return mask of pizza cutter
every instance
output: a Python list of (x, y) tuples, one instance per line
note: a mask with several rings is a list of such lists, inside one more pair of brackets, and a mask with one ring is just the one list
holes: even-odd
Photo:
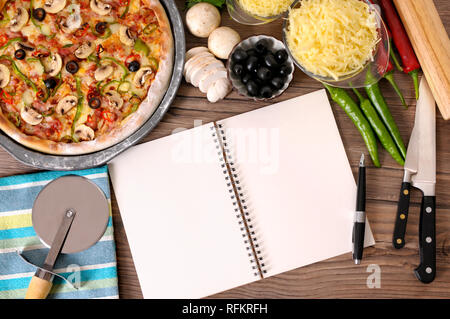
[(37, 196), (32, 209), (32, 224), (37, 235), (44, 244), (50, 248), (43, 266), (36, 271), (30, 282), (25, 299), (45, 299), (51, 289), (53, 277), (52, 270), (60, 253), (67, 254), (83, 251), (96, 243), (103, 235), (107, 226), (110, 212), (108, 202), (104, 193), (98, 186), (86, 178), (73, 175), (69, 175), (58, 178), (48, 184)]

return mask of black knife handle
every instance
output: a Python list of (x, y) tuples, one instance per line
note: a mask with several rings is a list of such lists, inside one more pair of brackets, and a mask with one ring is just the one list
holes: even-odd
[(405, 243), (405, 235), (409, 209), (410, 199), (410, 194), (411, 184), (408, 182), (403, 182), (401, 186), (400, 196), (398, 202), (397, 213), (394, 230), (392, 242), (394, 247), (397, 249), (404, 247)]
[(419, 234), (420, 265), (414, 271), (417, 278), (424, 283), (430, 283), (434, 280), (436, 273), (436, 241), (435, 218), (436, 201), (434, 196), (424, 196), (422, 200), (420, 215)]

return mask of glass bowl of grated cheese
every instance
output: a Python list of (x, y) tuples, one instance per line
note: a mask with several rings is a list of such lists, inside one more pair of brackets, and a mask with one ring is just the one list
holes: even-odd
[(372, 4), (367, 0), (297, 0), (292, 5), (284, 22), (283, 33), (283, 39), (289, 53), (298, 67), (309, 76), (319, 81), (336, 87), (349, 88), (358, 88), (375, 83), (385, 74), (389, 61), (389, 39), (386, 27), (380, 15), (378, 6)]
[(289, 9), (292, 4), (295, 0), (226, 0), (227, 8), (230, 15), (234, 20), (242, 24), (251, 25), (258, 25), (271, 22), (283, 16)]

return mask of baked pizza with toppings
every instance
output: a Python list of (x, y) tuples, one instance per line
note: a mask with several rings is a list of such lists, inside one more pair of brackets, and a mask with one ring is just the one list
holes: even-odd
[(174, 45), (169, 21), (161, 4), (156, 0), (8, 0), (0, 12), (0, 128), (13, 139), (30, 148), (47, 153), (61, 155), (72, 155), (94, 152), (112, 146), (129, 136), (148, 120), (158, 106), (168, 87), (172, 74)]

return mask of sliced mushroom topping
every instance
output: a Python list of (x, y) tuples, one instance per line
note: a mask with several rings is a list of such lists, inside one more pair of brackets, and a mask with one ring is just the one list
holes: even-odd
[(30, 52), (34, 51), (34, 47), (31, 46), (27, 44), (21, 43), (23, 42), (17, 42), (14, 44), (15, 50), (17, 50), (22, 49), (26, 51)]
[(29, 17), (28, 11), (25, 9), (21, 7), (17, 8), (17, 9), (16, 13), (10, 22), (10, 30), (13, 32), (17, 32), (21, 30), (25, 25), (28, 21)]
[(42, 122), (43, 118), (42, 114), (39, 113), (35, 110), (29, 106), (23, 106), (20, 113), (21, 118), (27, 123), (31, 125), (36, 125)]
[(63, 115), (70, 111), (72, 108), (76, 106), (78, 102), (78, 98), (76, 96), (70, 95), (68, 95), (66, 96), (58, 102), (58, 104), (55, 109), (58, 114)]
[(128, 46), (133, 46), (135, 42), (135, 39), (127, 26), (122, 25), (119, 30), (119, 38), (122, 43)]
[(139, 70), (136, 73), (133, 80), (133, 83), (135, 87), (142, 87), (145, 83), (148, 78), (153, 72), (153, 70), (149, 67), (144, 67)]
[(55, 76), (58, 74), (62, 67), (62, 60), (61, 56), (57, 53), (55, 53), (41, 60), (44, 66), (45, 72), (49, 74), (49, 76)]
[(8, 67), (3, 64), (0, 64), (0, 88), (4, 88), (9, 83), (10, 79), (10, 72), (8, 68)]
[(66, 0), (45, 0), (44, 6), (44, 10), (49, 13), (57, 13), (62, 10), (63, 10), (66, 5)]
[(97, 68), (94, 74), (95, 78), (97, 81), (101, 81), (109, 77), (113, 72), (113, 68), (112, 66), (108, 64), (109, 65), (104, 65)]
[(95, 47), (94, 43), (90, 42), (86, 42), (82, 44), (75, 50), (74, 54), (77, 58), (82, 59), (86, 59), (90, 54), (94, 52), (95, 48)]
[(76, 127), (74, 132), (75, 134), (79, 139), (79, 140), (86, 141), (93, 140), (95, 136), (94, 130), (84, 124), (82, 124)]
[(112, 8), (110, 4), (105, 3), (99, 0), (91, 0), (90, 2), (90, 6), (92, 10), (96, 13), (100, 15), (106, 15), (110, 13)]
[(63, 32), (67, 33), (71, 33), (76, 30), (80, 28), (82, 24), (82, 18), (80, 14), (78, 13), (73, 13), (66, 18), (62, 17), (60, 22), (60, 26)]
[(109, 92), (105, 93), (106, 99), (107, 99), (110, 106), (114, 108), (120, 109), (123, 105), (123, 100), (118, 92), (114, 91), (107, 91)]

